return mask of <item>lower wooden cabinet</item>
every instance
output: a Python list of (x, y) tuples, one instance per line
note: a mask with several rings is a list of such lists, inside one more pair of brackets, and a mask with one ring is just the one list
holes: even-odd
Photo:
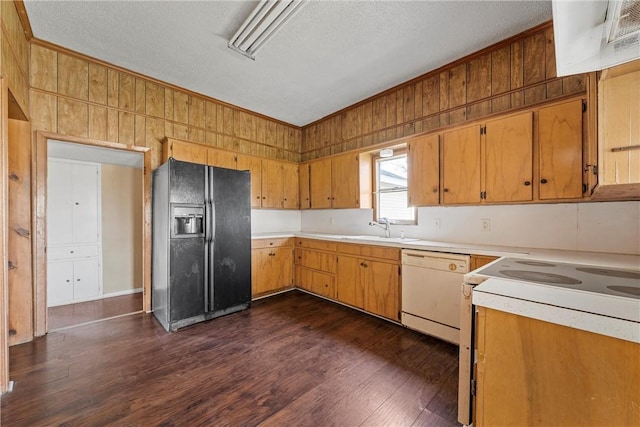
[(316, 271), (302, 267), (298, 267), (296, 270), (296, 285), (301, 288), (322, 296), (332, 299), (336, 298), (335, 276), (331, 274)]
[(291, 239), (261, 239), (252, 241), (252, 297), (258, 297), (289, 288), (293, 287), (293, 247)]
[(400, 278), (399, 249), (367, 245), (342, 244), (338, 246), (337, 278), (337, 300), (341, 302), (364, 310), (371, 313), (397, 321), (399, 320), (400, 303), (399, 294)]
[(557, 425), (592, 426), (624, 426), (639, 425), (638, 402), (640, 394), (640, 344), (487, 308), (478, 307), (476, 328), (477, 366), (474, 426)]

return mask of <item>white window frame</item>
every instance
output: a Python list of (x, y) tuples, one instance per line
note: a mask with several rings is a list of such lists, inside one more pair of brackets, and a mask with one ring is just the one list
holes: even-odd
[[(394, 155), (390, 157), (383, 158), (378, 154), (372, 156), (373, 167), (372, 168), (373, 206), (373, 216), (375, 221), (380, 221), (379, 212), (379, 193), (387, 193), (399, 191), (408, 191), (408, 187), (399, 187), (389, 190), (380, 191), (378, 187), (379, 186), (378, 177), (379, 162), (394, 159), (400, 157), (407, 157), (407, 149), (403, 149), (399, 150), (395, 150)], [(417, 225), (417, 214), (416, 207), (412, 207), (413, 211), (414, 211), (413, 220), (408, 220), (393, 218), (387, 218), (391, 224), (408, 225)]]

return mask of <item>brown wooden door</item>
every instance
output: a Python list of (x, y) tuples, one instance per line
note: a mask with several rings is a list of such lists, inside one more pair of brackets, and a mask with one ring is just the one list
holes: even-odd
[(208, 148), (204, 146), (187, 142), (174, 141), (170, 141), (169, 154), (172, 157), (177, 160), (201, 164), (205, 165), (208, 164)]
[(358, 308), (364, 308), (364, 279), (362, 270), (364, 261), (359, 258), (347, 256), (338, 256), (337, 277), (337, 299), (342, 302)]
[(299, 191), (300, 209), (311, 209), (310, 198), (310, 191), (309, 184), (310, 186), (309, 177), (309, 164), (302, 164), (299, 168)]
[(480, 202), (480, 125), (474, 125), (443, 133), (443, 186), (442, 200), (443, 204), (467, 204)]
[(358, 155), (352, 154), (336, 157), (332, 159), (331, 169), (332, 177), (331, 175), (332, 208), (358, 208), (360, 205), (359, 197), (360, 193), (359, 180), (360, 171), (359, 170), (359, 160)]
[(282, 163), (283, 189), (283, 208), (288, 209), (299, 209), (300, 205), (299, 198), (299, 168), (297, 164), (291, 163)]
[(282, 163), (277, 161), (262, 159), (262, 208), (283, 208), (283, 170)]
[(314, 161), (309, 163), (310, 194), (310, 205), (312, 209), (316, 209), (331, 208), (331, 178), (332, 172), (331, 167), (332, 159), (321, 159), (323, 160)]
[(237, 164), (236, 159), (236, 154), (232, 152), (228, 151), (211, 148), (209, 148), (207, 152), (207, 163), (209, 166), (213, 166), (230, 169), (236, 169)]
[(582, 198), (583, 171), (582, 164), (582, 100), (576, 100), (545, 108), (539, 110), (538, 128), (539, 132), (539, 157), (540, 167), (539, 196), (540, 200)]
[(236, 166), (238, 170), (246, 170), (250, 171), (251, 183), (251, 207), (258, 208), (262, 207), (262, 161), (260, 158), (241, 155), (237, 155), (237, 164)]
[(408, 201), (410, 206), (418, 206), (435, 205), (439, 204), (439, 163), (440, 149), (439, 142), (441, 137), (437, 134), (417, 137), (409, 140), (408, 145), (407, 163), (408, 165)]
[(363, 273), (365, 276), (365, 298), (364, 309), (369, 312), (394, 320), (399, 320), (399, 265), (373, 261), (363, 260)]
[(487, 122), (484, 141), (485, 201), (490, 202), (503, 202), (530, 201), (533, 197), (533, 118), (531, 111), (519, 115)]

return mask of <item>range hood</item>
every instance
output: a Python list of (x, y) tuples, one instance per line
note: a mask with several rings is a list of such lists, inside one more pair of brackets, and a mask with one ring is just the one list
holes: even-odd
[(554, 27), (557, 75), (563, 76), (601, 70), (640, 58), (640, 2), (636, 0), (582, 1), (553, 0), (552, 4)]

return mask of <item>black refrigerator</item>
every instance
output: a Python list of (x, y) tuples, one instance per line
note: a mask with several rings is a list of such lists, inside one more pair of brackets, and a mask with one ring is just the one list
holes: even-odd
[(152, 207), (152, 306), (154, 315), (167, 331), (173, 331), (189, 325), (248, 308), (251, 300), (251, 243), (250, 172), (227, 169), (179, 161), (172, 158), (153, 172)]

